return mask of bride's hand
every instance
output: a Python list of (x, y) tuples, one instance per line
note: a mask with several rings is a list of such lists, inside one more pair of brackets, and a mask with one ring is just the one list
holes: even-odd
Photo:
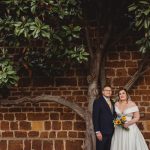
[(127, 124), (126, 122), (123, 126), (126, 128), (130, 127), (129, 126), (128, 122)]

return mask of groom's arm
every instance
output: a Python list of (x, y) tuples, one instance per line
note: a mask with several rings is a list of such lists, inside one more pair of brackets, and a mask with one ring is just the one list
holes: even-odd
[(97, 139), (101, 141), (102, 139), (102, 135), (100, 131), (100, 126), (99, 128), (100, 124), (99, 126), (100, 122), (100, 100), (95, 100), (93, 104), (93, 111), (92, 116), (93, 114), (93, 120), (94, 130), (96, 134)]
[(101, 100), (95, 100), (93, 104), (93, 111), (92, 115), (93, 119), (94, 130), (95, 132), (99, 132), (100, 130), (99, 126), (100, 122), (100, 102), (99, 101)]

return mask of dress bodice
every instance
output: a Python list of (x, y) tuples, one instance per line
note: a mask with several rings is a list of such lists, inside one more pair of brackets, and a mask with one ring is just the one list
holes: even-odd
[(116, 105), (115, 108), (115, 109), (117, 116), (121, 116), (125, 115), (127, 117), (127, 121), (131, 120), (133, 116), (134, 111), (135, 112), (138, 112), (139, 110), (137, 106), (134, 106), (126, 108), (122, 113)]

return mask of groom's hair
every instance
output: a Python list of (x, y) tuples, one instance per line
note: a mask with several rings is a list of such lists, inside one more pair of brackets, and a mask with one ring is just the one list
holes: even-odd
[(107, 87), (111, 88), (111, 89), (113, 88), (109, 85), (104, 85), (102, 89), (102, 91)]

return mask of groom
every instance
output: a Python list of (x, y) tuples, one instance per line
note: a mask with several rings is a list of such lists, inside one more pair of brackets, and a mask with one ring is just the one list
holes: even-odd
[(105, 85), (102, 90), (102, 96), (98, 99), (95, 100), (93, 104), (93, 123), (96, 136), (96, 150), (110, 150), (111, 140), (114, 129), (113, 123), (114, 115), (114, 106), (110, 98), (112, 94), (112, 90), (110, 86)]

